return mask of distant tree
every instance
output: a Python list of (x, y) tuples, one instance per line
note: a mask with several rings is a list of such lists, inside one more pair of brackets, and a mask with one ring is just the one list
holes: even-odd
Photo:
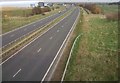
[(32, 10), (32, 14), (41, 14), (42, 12), (40, 7), (34, 7)]
[(47, 6), (43, 7), (45, 8), (41, 8), (42, 12), (47, 12), (51, 11), (51, 8)]
[(95, 4), (86, 4), (83, 6), (82, 4), (82, 6), (90, 11), (94, 14), (98, 14), (102, 12), (101, 8)]

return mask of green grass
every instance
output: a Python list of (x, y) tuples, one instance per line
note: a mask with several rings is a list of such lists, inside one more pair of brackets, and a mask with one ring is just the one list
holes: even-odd
[[(27, 24), (41, 19), (56, 13), (60, 10), (63, 10), (64, 8), (65, 7), (60, 7), (60, 9), (53, 10), (45, 15), (41, 15), (40, 13), (40, 15), (36, 15), (28, 17), (24, 17), (23, 14), (24, 13), (23, 10), (13, 10), (13, 12), (11, 13), (15, 14), (13, 16), (15, 17), (10, 17), (2, 18), (2, 33), (4, 33), (12, 30), (20, 27)], [(30, 8), (29, 10), (27, 9), (28, 10), (27, 13), (30, 12)], [(8, 10), (7, 12), (9, 12)]]
[(75, 59), (76, 61), (77, 52), (78, 54), (79, 44), (81, 37), (79, 37), (76, 42), (74, 46), (73, 52), (72, 52), (70, 61), (68, 66), (64, 80), (67, 81), (73, 81), (74, 77), (74, 75), (76, 72), (76, 67), (75, 69), (76, 63)]
[(109, 81), (112, 80), (116, 80), (118, 79), (117, 75), (118, 71), (117, 73), (118, 63), (118, 58), (117, 54), (118, 50), (118, 34), (117, 21), (113, 22), (112, 21), (108, 21), (104, 19), (97, 18), (93, 18), (92, 20), (91, 18), (89, 22), (91, 27), (90, 30), (90, 31), (87, 35), (89, 43), (88, 41), (88, 50), (90, 54), (89, 54), (87, 59), (86, 57), (86, 61), (90, 62), (89, 63), (85, 62), (84, 64), (91, 66), (87, 68), (90, 68), (92, 70), (93, 74), (93, 77), (91, 74), (91, 80), (105, 80)]
[[(118, 49), (118, 26), (117, 21), (107, 21), (107, 20), (102, 18), (102, 19), (98, 17), (93, 15), (93, 17), (91, 17), (87, 23), (89, 27), (86, 29), (88, 30), (87, 32), (82, 29), (80, 29), (84, 31), (82, 32), (85, 32), (83, 36), (77, 41), (71, 57), (70, 63), (69, 63), (65, 78), (65, 81), (117, 81), (118, 79), (118, 53), (117, 55)], [(87, 27), (82, 27), (85, 28)], [(89, 14), (88, 16), (90, 16)], [(84, 22), (86, 22), (85, 20)], [(84, 43), (85, 42), (87, 43)]]
[[(90, 46), (89, 46), (91, 50), (92, 51), (96, 51), (96, 52), (100, 50), (100, 51), (109, 50), (113, 51), (117, 51), (117, 49), (118, 43), (117, 45), (118, 41), (117, 43), (118, 36), (118, 32), (117, 25), (118, 27), (117, 21), (108, 21), (104, 19), (96, 18), (94, 18), (90, 20), (90, 26), (92, 27), (89, 34), (89, 40)], [(91, 45), (96, 44), (93, 46)], [(94, 49), (91, 49), (92, 48)]]
[(105, 14), (108, 13), (118, 12), (118, 5), (110, 5), (102, 4), (104, 5), (99, 5), (102, 9)]
[[(74, 49), (73, 47), (73, 52), (72, 52), (70, 61), (68, 66), (64, 80), (66, 81), (70, 80), (69, 81), (73, 79), (74, 75), (72, 75), (76, 72), (74, 66), (75, 68), (76, 63), (77, 62), (75, 62), (78, 51), (79, 47), (79, 43), (81, 39), (81, 37), (79, 37), (75, 44)], [(81, 24), (82, 26), (83, 20), (82, 22), (83, 18), (83, 12), (81, 11), (79, 19), (74, 31), (74, 32), (76, 36), (76, 37), (82, 33)]]

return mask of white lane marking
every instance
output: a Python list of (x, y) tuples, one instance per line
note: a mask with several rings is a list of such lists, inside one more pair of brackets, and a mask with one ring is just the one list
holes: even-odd
[(32, 25), (35, 26), (37, 25)]
[(56, 31), (59, 32), (59, 30)]
[(30, 23), (20, 27), (12, 30), (1, 35), (0, 36), (5, 35), (12, 32), (20, 29), (30, 25), (40, 21), (42, 21), (47, 18), (51, 17), (59, 13), (55, 13), (54, 15), (51, 15), (41, 19)]
[(41, 47), (40, 49), (36, 52), (40, 52), (41, 51)]
[(63, 27), (65, 26), (60, 26)]
[(48, 38), (51, 40), (53, 37)]
[[(52, 62), (47, 70), (47, 71), (43, 77), (41, 83), (43, 83), (43, 82), (45, 79), (47, 75), (55, 61), (59, 54), (63, 46), (67, 40), (68, 37), (72, 31), (75, 27), (74, 27), (77, 20), (77, 18), (73, 25), (66, 37), (58, 51)], [(80, 14), (80, 12), (77, 17), (78, 18)], [(80, 11), (80, 10), (79, 9), (79, 11)]]
[(20, 69), (12, 76), (14, 77), (22, 70)]
[[(47, 30), (42, 34), (36, 38), (26, 45), (24, 46), (19, 50), (9, 57), (4, 61), (1, 63), (0, 64), (1, 65), (8, 61), (10, 59), (14, 56), (25, 48), (33, 42), (35, 41), (40, 37), (46, 33), (55, 26), (62, 21), (69, 16), (69, 14), (66, 16), (61, 20), (54, 25), (50, 28)], [(61, 16), (60, 14), (59, 18)], [(58, 18), (57, 16), (56, 20)], [(54, 18), (54, 20), (55, 20), (55, 19)], [(47, 26), (47, 25), (46, 24), (46, 26)]]
[(15, 35), (13, 34), (9, 37), (13, 37)]
[(28, 29), (26, 28), (23, 30), (26, 31)]
[[(69, 62), (69, 61), (71, 57), (71, 50), (70, 53), (66, 63), (64, 71), (61, 79), (61, 83), (63, 83), (64, 78), (66, 73)], [(80, 10), (79, 8), (79, 13), (72, 27), (72, 28), (76, 28), (75, 27), (77, 24), (80, 14)], [(73, 50), (73, 47), (70, 49)], [(73, 44), (74, 46), (74, 43)]]

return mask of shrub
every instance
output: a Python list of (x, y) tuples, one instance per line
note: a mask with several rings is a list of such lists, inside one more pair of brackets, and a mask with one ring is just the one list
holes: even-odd
[(61, 7), (57, 6), (56, 5), (56, 9), (59, 9)]
[(42, 12), (40, 7), (34, 7), (32, 10), (32, 14), (41, 14)]
[(49, 7), (45, 6), (47, 7), (42, 8), (41, 7), (42, 13), (51, 11), (50, 7)]
[(94, 4), (84, 4), (86, 5), (82, 5), (82, 6), (90, 11), (92, 12), (90, 13), (97, 14), (98, 14), (102, 12), (101, 8), (98, 6)]
[(52, 10), (54, 10), (54, 7), (52, 7)]
[(101, 13), (101, 8), (95, 5), (94, 4), (91, 12), (94, 14), (98, 14)]
[(80, 7), (84, 7), (84, 4), (79, 4)]
[(42, 15), (45, 15), (43, 12)]

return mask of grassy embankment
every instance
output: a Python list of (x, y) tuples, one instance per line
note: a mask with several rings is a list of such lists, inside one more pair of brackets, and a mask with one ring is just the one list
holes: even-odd
[[(83, 28), (81, 29), (84, 34), (80, 39), (80, 40), (77, 41), (76, 46), (73, 53), (66, 73), (65, 80), (69, 80), (84, 81), (113, 81), (118, 80), (118, 54), (117, 56), (118, 48), (118, 26), (117, 21), (109, 21), (104, 18), (105, 17), (104, 15), (86, 14), (85, 10), (83, 14), (84, 16), (84, 18), (82, 27), (76, 27), (77, 28)], [(113, 7), (111, 10), (107, 10), (107, 8), (105, 8), (109, 6), (104, 6), (104, 12), (105, 10), (107, 14), (108, 11), (114, 12), (115, 11)]]
[(62, 56), (59, 61), (59, 63), (58, 63), (53, 75), (52, 76), (51, 81), (60, 81), (62, 77), (66, 63), (67, 59), (69, 55), (70, 50), (73, 42), (75, 39), (81, 32), (82, 31), (81, 28), (78, 27), (81, 27), (82, 23), (82, 19), (83, 15), (82, 17), (82, 11), (80, 11), (80, 15), (78, 19), (78, 23), (77, 21), (78, 24), (75, 26), (77, 26), (73, 31), (69, 37), (66, 43), (65, 48), (63, 48)]
[(3, 14), (2, 19), (2, 33), (4, 33), (10, 31), (14, 29), (19, 28), (19, 27), (32, 22), (36, 21), (51, 15), (56, 13), (60, 10), (64, 10), (64, 6), (63, 8), (61, 5), (59, 9), (52, 10), (51, 8), (51, 11), (46, 13), (45, 15), (39, 14), (40, 15), (35, 15), (27, 17), (26, 16), (27, 14), (31, 14), (32, 10), (33, 9), (25, 9), (21, 8), (23, 9), (19, 8), (16, 8), (8, 10), (3, 9), (2, 12), (2, 16)]

